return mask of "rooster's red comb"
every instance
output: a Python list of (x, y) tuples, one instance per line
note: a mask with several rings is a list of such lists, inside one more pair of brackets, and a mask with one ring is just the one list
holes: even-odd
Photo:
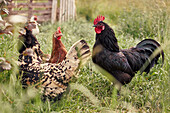
[(101, 15), (100, 17), (100, 15), (98, 16), (97, 17), (94, 21), (94, 25), (96, 25), (99, 21), (103, 21), (105, 18), (105, 17)]
[(58, 26), (57, 30), (60, 34), (61, 32), (61, 28), (59, 27)]

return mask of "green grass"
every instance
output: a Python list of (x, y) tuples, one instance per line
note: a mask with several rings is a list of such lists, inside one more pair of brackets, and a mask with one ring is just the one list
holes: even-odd
[[(159, 112), (163, 112), (167, 113), (170, 112), (170, 87), (170, 75), (169, 77), (170, 69), (170, 52), (169, 22), (168, 18), (169, 10), (164, 10), (167, 16), (160, 18), (155, 18), (158, 13), (154, 8), (145, 13), (146, 16), (143, 16), (144, 12), (140, 4), (144, 4), (144, 2), (137, 4), (137, 7), (134, 3), (130, 8), (128, 4), (125, 5), (124, 13), (121, 9), (117, 9), (118, 5), (112, 9), (116, 10), (116, 16), (112, 15), (111, 11), (107, 12), (112, 5), (108, 7), (103, 11), (107, 4), (114, 2), (109, 0), (102, 7), (102, 1), (92, 1), (92, 3), (100, 3), (100, 5), (86, 4), (80, 8), (78, 7), (78, 20), (74, 22), (73, 21), (60, 24), (57, 23), (52, 25), (48, 23), (43, 23), (40, 28), (40, 33), (37, 37), (43, 51), (46, 53), (50, 54), (52, 49), (52, 35), (59, 25), (63, 34), (62, 41), (68, 51), (73, 43), (80, 39), (86, 40), (91, 50), (95, 41), (95, 34), (92, 20), (99, 14), (103, 14), (106, 18), (105, 22), (114, 28), (120, 48), (129, 48), (134, 46), (144, 38), (152, 38), (160, 41), (165, 53), (165, 63), (162, 68), (160, 64), (153, 67), (149, 74), (143, 73), (141, 76), (138, 72), (136, 75), (128, 85), (122, 87), (120, 94), (118, 97), (114, 86), (106, 77), (99, 73), (90, 59), (85, 66), (81, 68), (77, 78), (73, 78), (67, 92), (63, 96), (61, 100), (54, 103), (41, 101), (41, 95), (38, 89), (30, 88), (24, 90), (16, 76), (18, 72), (15, 62), (18, 58), (18, 53), (16, 48), (18, 39), (17, 38), (17, 34), (13, 36), (0, 35), (0, 57), (5, 57), (13, 66), (12, 70), (6, 71), (0, 73), (0, 111), (5, 113), (20, 112), (30, 113), (31, 112), (53, 112), (51, 113), (60, 112), (108, 112)], [(86, 12), (81, 10), (83, 9), (92, 10), (89, 22), (82, 18), (82, 16), (86, 17)], [(152, 24), (148, 26), (148, 22), (152, 22)], [(81, 0), (82, 2), (86, 2), (86, 0)], [(139, 29), (139, 24), (141, 25), (141, 29)], [(119, 4), (114, 0), (115, 4)], [(167, 7), (170, 6), (166, 2)], [(153, 16), (148, 17), (149, 14)], [(81, 15), (79, 11), (82, 11)], [(129, 20), (135, 20), (133, 22)], [(163, 21), (165, 23), (159, 23)], [(136, 15), (138, 16), (131, 16)]]
[[(75, 86), (70, 87), (68, 92), (66, 92), (61, 100), (55, 103), (46, 102), (44, 103), (41, 101), (39, 92), (31, 88), (27, 90), (22, 90), (19, 80), (15, 79), (15, 72), (13, 76), (13, 71), (17, 72), (16, 70), (6, 71), (0, 74), (1, 85), (0, 96), (0, 106), (1, 111), (6, 112), (10, 112), (14, 110), (18, 112), (48, 112), (52, 111), (61, 112), (96, 112), (121, 111), (152, 112), (168, 112), (169, 108), (169, 99), (168, 95), (169, 91), (168, 86), (170, 85), (169, 80), (170, 56), (168, 52), (169, 48), (165, 48), (165, 62), (164, 66), (158, 65), (153, 68), (149, 74), (144, 74), (142, 75), (136, 74), (131, 83), (125, 86), (123, 86), (119, 97), (113, 93), (114, 85), (111, 84), (107, 78), (99, 73), (96, 69), (94, 65), (91, 60), (87, 63), (85, 67), (81, 68), (78, 78), (73, 78), (72, 83), (80, 84), (79, 87), (71, 88)], [(74, 22), (68, 22), (60, 25), (61, 29), (63, 33), (62, 41), (68, 50), (72, 44), (76, 41), (80, 39), (85, 39), (88, 43), (91, 49), (94, 43), (94, 39), (95, 33), (91, 23), (80, 21)], [(41, 45), (42, 50), (46, 53), (51, 53), (52, 45), (52, 33), (56, 30), (59, 25), (57, 24), (53, 25), (49, 24), (43, 24), (40, 28), (41, 33), (37, 37)], [(5, 57), (8, 59), (13, 58), (17, 60), (18, 54), (12, 51), (17, 49), (9, 47), (18, 39), (15, 37), (4, 37), (4, 40), (1, 39), (2, 46), (0, 46), (1, 52), (1, 56)], [(119, 44), (122, 48), (127, 48), (133, 46), (141, 40), (127, 37), (122, 35), (117, 36)], [(97, 99), (93, 101), (90, 97), (94, 95)], [(91, 92), (85, 95), (84, 91), (85, 92)], [(112, 103), (116, 101), (116, 104)]]

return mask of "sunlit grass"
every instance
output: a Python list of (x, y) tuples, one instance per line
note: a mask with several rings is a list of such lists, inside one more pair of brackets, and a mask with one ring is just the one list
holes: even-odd
[[(23, 90), (19, 82), (20, 81), (15, 81), (15, 84), (11, 83), (11, 79), (12, 73), (11, 71), (6, 71), (1, 74), (1, 86), (0, 97), (1, 101), (2, 109), (7, 107), (9, 112), (16, 109), (15, 106), (18, 106), (18, 104), (23, 104), (18, 108), (18, 111), (31, 112), (47, 112), (51, 111), (72, 112), (76, 112), (77, 110), (85, 112), (113, 111), (124, 111), (128, 110), (133, 111), (143, 111), (147, 112), (158, 111), (168, 111), (168, 98), (167, 94), (169, 91), (167, 86), (169, 85), (168, 78), (170, 63), (169, 61), (170, 57), (167, 48), (163, 48), (165, 49), (165, 65), (161, 69), (161, 65), (155, 66), (149, 74), (144, 74), (142, 75), (136, 74), (131, 83), (123, 87), (119, 97), (112, 96), (113, 92), (114, 86), (106, 77), (102, 75), (95, 69), (94, 65), (90, 60), (85, 67), (81, 69), (77, 79), (75, 77), (72, 81), (73, 83), (80, 84), (80, 87), (74, 88), (65, 93), (60, 101), (54, 103), (44, 102), (46, 103), (41, 102), (41, 94), (33, 95), (30, 99), (27, 93), (27, 90)], [(94, 43), (94, 37), (95, 35), (90, 23), (81, 22), (77, 21), (78, 22), (71, 22), (65, 23), (60, 25), (62, 32), (64, 35), (61, 39), (67, 49), (77, 40), (81, 39), (85, 39), (88, 43), (91, 49)], [(42, 50), (46, 53), (51, 53), (52, 45), (52, 34), (59, 25), (53, 25), (48, 24), (40, 26), (40, 30), (41, 32), (37, 37), (41, 45)], [(12, 44), (13, 37), (7, 37), (0, 42), (5, 44), (0, 47), (2, 51), (1, 52), (1, 56), (3, 56), (6, 48), (8, 51), (6, 52), (10, 59), (10, 54), (13, 55), (14, 59), (17, 59), (18, 55), (11, 50), (9, 51), (9, 47), (8, 45)], [(140, 40), (128, 39), (129, 37), (118, 35), (119, 45), (123, 48), (128, 48), (136, 45)], [(100, 106), (96, 105), (94, 101), (86, 95), (84, 93), (89, 91), (82, 92), (81, 85), (91, 92), (90, 96), (91, 95), (95, 96), (100, 103)], [(114, 107), (112, 105), (112, 101), (116, 100), (113, 98), (117, 98)], [(88, 29), (88, 33), (84, 32), (84, 28)], [(76, 27), (79, 28), (76, 31)]]
[[(136, 45), (140, 41), (145, 38), (152, 38), (158, 40), (161, 44), (164, 50), (165, 54), (165, 62), (162, 68), (160, 63), (151, 69), (150, 74), (143, 73), (141, 76), (138, 72), (129, 84), (121, 88), (120, 96), (117, 97), (114, 85), (104, 76), (99, 72), (97, 70), (91, 60), (84, 67), (80, 69), (80, 73), (78, 74), (78, 78), (73, 78), (67, 92), (63, 96), (61, 100), (54, 103), (46, 102), (41, 102), (41, 95), (37, 89), (30, 88), (23, 90), (19, 80), (14, 77), (19, 74), (18, 73), (17, 67), (16, 67), (9, 71), (5, 71), (0, 74), (0, 112), (24, 112), (28, 113), (33, 112), (165, 112), (165, 113), (170, 111), (170, 103), (169, 105), (170, 97), (170, 87), (169, 77), (170, 69), (170, 56), (169, 27), (169, 21), (167, 21), (162, 32), (158, 30), (158, 37), (150, 36), (153, 31), (151, 30), (144, 29), (140, 32), (145, 32), (147, 30), (148, 34), (142, 36), (144, 37), (137, 38), (133, 38), (136, 32), (135, 31), (125, 32), (129, 29), (132, 30), (139, 25), (135, 23), (128, 28), (120, 28), (128, 25), (123, 22), (123, 26), (121, 23), (121, 19), (125, 18), (129, 21), (134, 19), (137, 23), (142, 19), (151, 19), (147, 21), (154, 21), (155, 13), (151, 12), (154, 16), (147, 18), (143, 17), (139, 12), (130, 12), (133, 13), (137, 13), (141, 19), (136, 19), (136, 17), (132, 17), (126, 12), (133, 11), (127, 8), (130, 3), (132, 3), (133, 8), (137, 8), (141, 11), (145, 8), (140, 5), (146, 2), (138, 2), (136, 3), (140, 3), (135, 5), (136, 1), (123, 0), (127, 2), (119, 2), (115, 0), (109, 0), (103, 5), (101, 0), (95, 0), (91, 3), (96, 3), (96, 5), (92, 4), (84, 4), (85, 8), (90, 8), (87, 10), (92, 10), (92, 14), (88, 15), (91, 21), (99, 14), (104, 14), (107, 23), (114, 28), (118, 41), (119, 45), (121, 49), (129, 48)], [(45, 23), (40, 26), (40, 33), (37, 37), (42, 49), (45, 53), (50, 54), (52, 49), (52, 35), (59, 25), (63, 34), (62, 41), (68, 50), (74, 42), (80, 39), (86, 40), (91, 50), (95, 41), (95, 35), (93, 26), (93, 22), (89, 22), (80, 19), (81, 21), (72, 22), (68, 22), (60, 24), (57, 23), (53, 25)], [(12, 62), (17, 60), (19, 55), (16, 48), (18, 37), (17, 39), (18, 34), (15, 34), (15, 36), (0, 36), (0, 57), (4, 57), (10, 62), (14, 65), (16, 65)], [(123, 13), (120, 6), (125, 7), (126, 11)], [(99, 10), (93, 13), (94, 9), (90, 9), (91, 6)], [(114, 2), (116, 5), (109, 11), (109, 7), (113, 6)], [(114, 10), (117, 12), (115, 18), (112, 12), (114, 12)], [(165, 4), (167, 7), (169, 3), (165, 0)], [(79, 12), (81, 7), (82, 6), (77, 6)], [(160, 39), (161, 35), (163, 37), (162, 42)], [(112, 6), (107, 7), (108, 3)], [(121, 17), (120, 14), (125, 14)], [(95, 99), (90, 99), (95, 96)], [(85, 13), (86, 10), (81, 12)], [(97, 3), (101, 3), (98, 6)], [(161, 17), (160, 19), (157, 21), (161, 21)], [(82, 1), (86, 0), (79, 0)]]

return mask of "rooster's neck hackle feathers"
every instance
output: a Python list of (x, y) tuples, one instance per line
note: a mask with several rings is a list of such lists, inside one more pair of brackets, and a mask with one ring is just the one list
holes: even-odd
[(99, 34), (96, 34), (96, 42), (98, 42), (99, 40), (100, 44), (101, 44), (107, 49), (114, 52), (119, 52), (119, 48), (115, 34), (113, 30), (110, 26), (103, 22), (101, 22), (105, 25), (105, 29)]
[[(116, 37), (115, 38), (115, 34), (113, 30), (109, 25), (104, 22), (103, 22), (105, 18), (106, 17), (102, 16), (99, 15), (94, 21), (94, 25), (96, 25), (95, 28), (96, 29), (100, 29), (100, 27), (99, 28), (97, 27), (102, 25), (103, 27), (104, 25), (104, 29), (101, 30), (101, 32), (96, 32), (96, 43), (100, 43), (102, 46), (110, 51), (117, 52), (119, 52), (119, 48)], [(96, 45), (95, 43), (94, 47)]]

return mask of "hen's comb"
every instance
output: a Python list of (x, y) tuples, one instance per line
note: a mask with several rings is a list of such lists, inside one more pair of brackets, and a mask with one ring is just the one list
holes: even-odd
[(34, 15), (34, 20), (37, 21), (37, 17), (38, 16)]
[(98, 16), (97, 17), (94, 21), (94, 25), (96, 25), (99, 21), (103, 21), (105, 18), (105, 17), (101, 15), (100, 17), (100, 15)]
[(61, 28), (59, 27), (58, 26), (57, 30), (60, 34), (61, 32)]

